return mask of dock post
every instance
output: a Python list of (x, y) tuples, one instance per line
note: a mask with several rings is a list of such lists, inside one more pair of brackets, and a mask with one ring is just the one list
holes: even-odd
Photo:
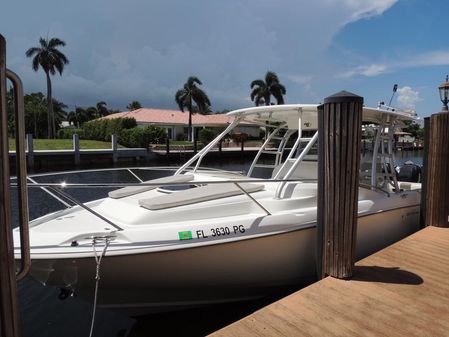
[(425, 221), (426, 225), (441, 227), (449, 227), (449, 145), (449, 111), (442, 111), (442, 112), (431, 115), (429, 123), (429, 135), (427, 160), (427, 164), (424, 168), (425, 172), (425, 191), (426, 195), (425, 202)]
[(430, 137), (430, 117), (426, 117), (424, 120), (424, 133), (423, 162), (421, 176), (421, 183), (422, 187), (421, 191), (420, 214), (420, 228), (426, 227), (426, 210), (427, 188), (427, 183), (426, 172), (428, 165), (428, 153)]
[(167, 135), (166, 142), (166, 154), (168, 155), (170, 152), (170, 140), (168, 136)]
[(27, 153), (28, 160), (27, 162), (29, 170), (34, 168), (34, 151), (33, 140), (33, 136), (32, 134), (28, 134), (26, 135), (27, 145)]
[(117, 135), (113, 134), (111, 136), (111, 140), (112, 156), (112, 160), (114, 164), (117, 163), (118, 159), (118, 142)]
[(17, 297), (16, 279), (14, 261), (13, 243), (11, 223), (11, 199), (9, 161), (8, 134), (7, 126), (8, 124), (6, 102), (6, 42), (3, 36), (0, 34), (0, 335), (3, 337), (14, 337), (19, 336), (19, 325)]
[(80, 163), (80, 150), (79, 135), (77, 134), (73, 134), (73, 138), (72, 136), (73, 142), (74, 160), (76, 166), (78, 166)]
[(361, 129), (363, 98), (348, 92), (343, 91), (324, 99), (324, 104), (319, 107), (318, 116), (319, 150), (318, 159), (318, 176), (317, 261), (318, 277), (323, 278), (327, 275), (339, 278), (348, 278), (352, 276), (355, 258), (356, 235), (357, 229), (358, 195), (361, 140)]

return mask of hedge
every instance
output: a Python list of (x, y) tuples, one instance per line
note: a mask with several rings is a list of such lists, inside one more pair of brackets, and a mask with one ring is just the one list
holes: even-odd
[(204, 144), (205, 145), (209, 143), (211, 141), (216, 137), (216, 133), (211, 129), (205, 128), (200, 130), (199, 129), (198, 137), (200, 142)]
[(83, 124), (84, 136), (85, 139), (107, 141), (111, 141), (111, 135), (114, 134), (120, 137), (121, 133), (125, 130), (134, 128), (138, 125), (134, 118), (115, 118), (113, 119), (99, 119), (87, 122)]
[(118, 138), (118, 142), (122, 145), (126, 147), (142, 147), (147, 148), (151, 144), (160, 144), (165, 143), (166, 139), (166, 133), (164, 129), (159, 127), (150, 125), (145, 127), (137, 127), (130, 129), (123, 129), (121, 133)]
[(78, 134), (80, 138), (84, 138), (84, 131), (83, 129), (71, 128), (62, 128), (64, 129), (59, 129), (57, 133), (57, 137), (60, 139), (72, 139), (74, 134)]

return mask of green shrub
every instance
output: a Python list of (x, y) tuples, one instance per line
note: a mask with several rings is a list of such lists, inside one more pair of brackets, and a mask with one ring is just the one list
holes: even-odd
[(78, 134), (80, 138), (84, 138), (84, 133), (83, 129), (69, 128), (62, 128), (64, 129), (59, 129), (57, 133), (57, 138), (62, 139), (72, 139), (74, 134)]
[(113, 119), (99, 119), (87, 122), (83, 124), (84, 138), (88, 139), (106, 141), (111, 141), (111, 135), (114, 134), (120, 136), (123, 130), (134, 128), (138, 125), (134, 118), (115, 118)]
[(214, 130), (206, 128), (199, 130), (198, 137), (199, 141), (202, 143), (206, 145), (216, 137)]
[(151, 125), (144, 127), (137, 127), (129, 129), (123, 129), (120, 135), (119, 134), (118, 142), (122, 145), (126, 147), (142, 147), (147, 148), (151, 144), (161, 144), (165, 143), (166, 139), (166, 133), (164, 129), (156, 126)]

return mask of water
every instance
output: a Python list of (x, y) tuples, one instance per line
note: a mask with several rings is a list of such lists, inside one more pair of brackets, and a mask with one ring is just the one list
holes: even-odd
[[(204, 308), (168, 313), (143, 316), (133, 319), (105, 310), (99, 310), (97, 316), (95, 336), (123, 336), (127, 335), (131, 337), (156, 336), (203, 336), (231, 323), (255, 311), (273, 301), (297, 289), (285, 289), (273, 297), (251, 302), (220, 305)], [(89, 331), (92, 306), (87, 302), (74, 298), (69, 298), (63, 301), (58, 299), (58, 289), (44, 287), (30, 277), (20, 283), (18, 287), (21, 316), (22, 335), (31, 337), (41, 336), (50, 337), (63, 335), (67, 337), (76, 336), (87, 336)], [(53, 174), (36, 178), (38, 182), (94, 183), (137, 182), (136, 178), (123, 169), (119, 171), (87, 172), (81, 172), (74, 174)], [(62, 208), (62, 204), (56, 201), (41, 189), (29, 188), (29, 198), (30, 220)], [(71, 188), (68, 192), (79, 201), (84, 202), (105, 197), (112, 188), (97, 188), (93, 189)], [(242, 159), (223, 162), (205, 162), (204, 166), (237, 171), (247, 171), (251, 163), (250, 159)], [(402, 165), (405, 161), (410, 160), (417, 164), (422, 164), (422, 151), (405, 151), (396, 153), (397, 164)], [(136, 174), (143, 180), (147, 180), (170, 174), (164, 170), (135, 170)], [(13, 188), (13, 217), (16, 224), (18, 222), (16, 192)]]

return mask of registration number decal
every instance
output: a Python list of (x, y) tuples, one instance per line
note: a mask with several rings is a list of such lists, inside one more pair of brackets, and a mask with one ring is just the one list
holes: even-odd
[(201, 239), (205, 239), (209, 237), (217, 237), (235, 235), (245, 233), (246, 229), (243, 225), (234, 225), (232, 226), (224, 226), (216, 227), (208, 229), (201, 230), (197, 230), (195, 234), (196, 234), (196, 238)]

